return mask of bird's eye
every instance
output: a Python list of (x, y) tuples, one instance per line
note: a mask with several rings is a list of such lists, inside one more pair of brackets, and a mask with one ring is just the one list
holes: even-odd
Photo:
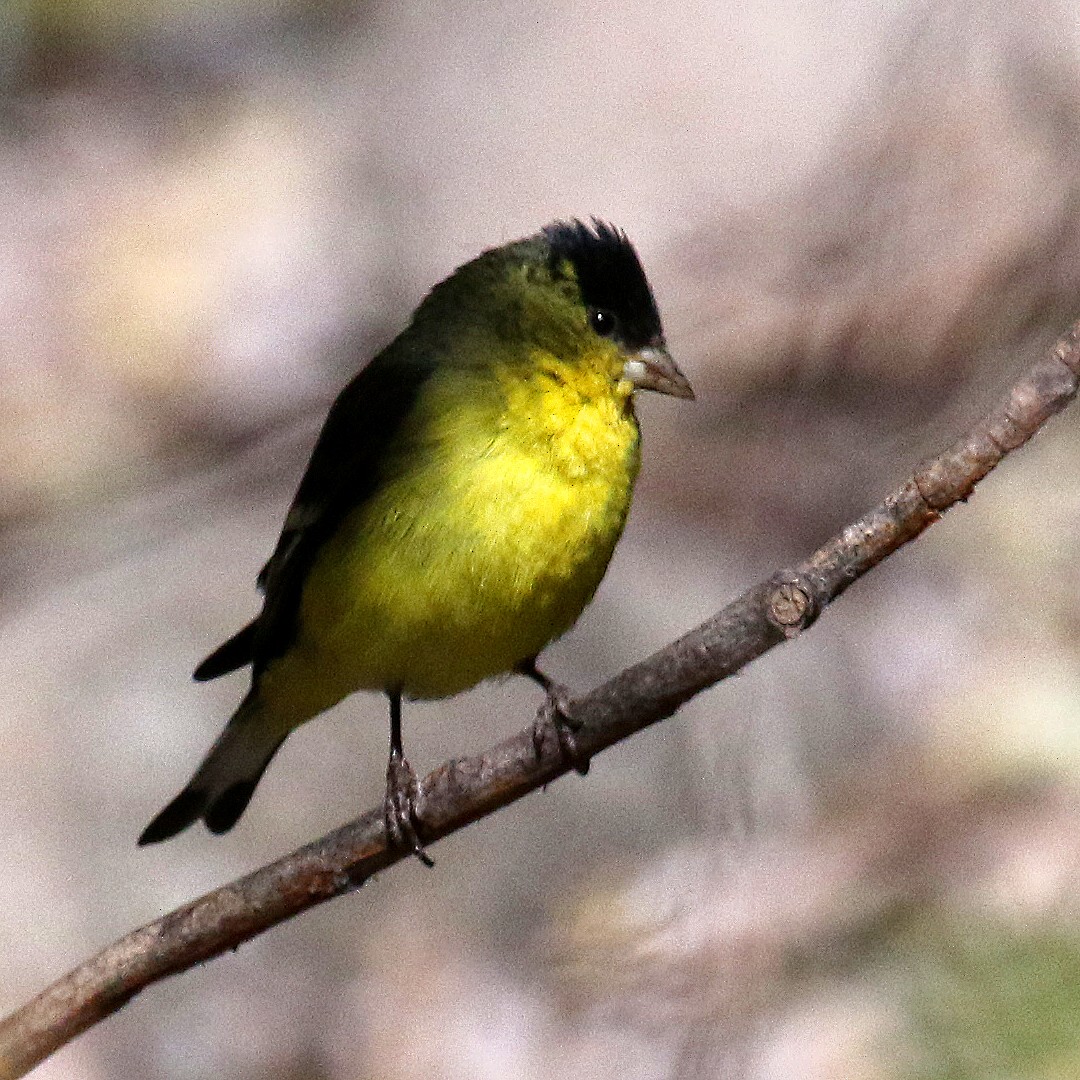
[(610, 337), (615, 334), (617, 326), (617, 319), (613, 312), (607, 309), (590, 308), (588, 314), (589, 325), (596, 334), (602, 337)]

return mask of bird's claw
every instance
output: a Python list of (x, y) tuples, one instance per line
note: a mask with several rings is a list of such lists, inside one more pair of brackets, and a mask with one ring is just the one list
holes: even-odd
[(418, 819), (417, 804), (420, 792), (416, 774), (402, 754), (392, 750), (387, 767), (384, 809), (385, 825), (390, 846), (408, 851), (428, 867), (434, 867), (434, 861), (426, 852), (416, 832), (415, 823)]
[(554, 732), (563, 762), (582, 775), (587, 775), (590, 765), (590, 759), (581, 755), (577, 745), (576, 734), (583, 726), (582, 722), (573, 716), (570, 709), (570, 696), (567, 687), (551, 682), (545, 687), (546, 699), (538, 711), (533, 727), (532, 736), (534, 751), (538, 758), (542, 757), (546, 738), (549, 731)]

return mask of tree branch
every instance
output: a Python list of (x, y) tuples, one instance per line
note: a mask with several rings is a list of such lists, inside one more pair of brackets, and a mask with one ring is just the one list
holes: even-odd
[[(945, 510), (968, 497), (978, 481), (1074, 398), (1080, 373), (1080, 321), (1014, 385), (1005, 400), (946, 451), (920, 468), (873, 510), (843, 530), (797, 566), (779, 572), (746, 592), (722, 611), (648, 659), (633, 666), (573, 703), (573, 714), (585, 724), (576, 739), (581, 753), (591, 756), (675, 712), (680, 705), (806, 627), (855, 580), (932, 524)], [(66, 975), (0, 1023), (0, 1080), (19, 1077), (78, 1034), (121, 1007), (144, 987), (232, 948), (299, 912), (359, 886), (372, 875), (406, 856), (387, 847), (381, 807), (272, 864), (200, 898), (127, 935)], [(536, 755), (531, 726), (480, 755), (455, 759), (438, 767), (421, 783), (422, 840), (429, 844), (518, 799), (568, 771), (553, 735)]]

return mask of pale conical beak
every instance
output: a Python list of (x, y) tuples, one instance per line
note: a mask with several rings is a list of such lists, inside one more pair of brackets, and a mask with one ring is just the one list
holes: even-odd
[(694, 399), (695, 395), (688, 381), (678, 368), (664, 346), (648, 346), (641, 349), (627, 360), (624, 366), (624, 375), (636, 389), (647, 389), (685, 399)]

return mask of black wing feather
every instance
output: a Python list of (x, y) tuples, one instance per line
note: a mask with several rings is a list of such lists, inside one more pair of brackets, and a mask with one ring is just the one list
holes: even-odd
[(257, 620), (250, 623), (220, 646), (200, 663), (194, 672), (194, 679), (201, 682), (211, 680), (251, 663), (253, 659), (257, 624)]
[(196, 680), (211, 679), (251, 662), (255, 679), (271, 661), (283, 655), (295, 640), (303, 585), (319, 550), (347, 515), (372, 495), (384, 477), (385, 450), (408, 415), (433, 367), (425, 353), (413, 353), (404, 337), (365, 368), (346, 386), (331, 408), (290, 509), (275, 550), (257, 578), (265, 597), (262, 614), (204, 660), (195, 671)]

